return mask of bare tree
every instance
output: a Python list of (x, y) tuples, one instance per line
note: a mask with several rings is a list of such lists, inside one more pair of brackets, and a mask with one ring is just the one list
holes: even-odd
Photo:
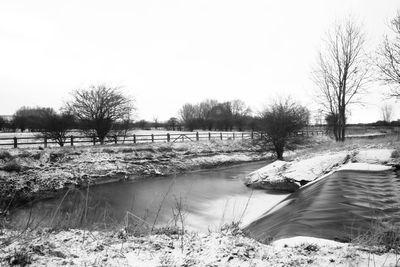
[(189, 103), (186, 103), (179, 111), (179, 115), (182, 122), (188, 130), (193, 131), (196, 126), (196, 121), (198, 117), (198, 110), (196, 106)]
[(251, 112), (251, 110), (245, 103), (245, 102), (239, 99), (236, 99), (231, 101), (231, 106), (233, 118), (233, 122), (239, 131), (242, 131), (245, 124), (245, 122), (247, 118)]
[(1, 132), (6, 125), (7, 125), (6, 120), (2, 117), (0, 115), (0, 130)]
[(88, 89), (81, 89), (77, 90), (72, 93), (73, 99), (67, 103), (66, 109), (71, 114), (77, 117), (89, 129), (93, 129), (96, 133), (101, 144), (103, 144), (104, 140), (116, 121), (121, 121), (129, 117), (133, 110), (133, 100), (127, 97), (120, 91), (120, 87), (110, 87), (103, 85), (99, 85), (97, 86), (92, 86)]
[(400, 11), (398, 11), (396, 17), (391, 21), (390, 25), (393, 35), (392, 39), (386, 35), (382, 45), (378, 48), (378, 56), (376, 60), (376, 64), (379, 70), (379, 79), (387, 85), (391, 86), (391, 90), (390, 95), (393, 96), (400, 97)]
[(386, 104), (381, 107), (382, 118), (384, 122), (390, 123), (392, 119), (393, 113), (393, 108), (391, 105), (387, 104)]
[(159, 126), (159, 121), (158, 117), (153, 117), (153, 120), (154, 124), (153, 122), (154, 129), (156, 129), (157, 130)]
[(303, 128), (308, 125), (309, 119), (309, 113), (308, 109), (300, 105), (289, 99), (282, 100), (282, 99), (273, 104), (262, 112), (260, 120), (260, 126), (262, 130), (266, 132), (269, 140), (273, 145), (278, 159), (282, 159), (284, 150), (291, 134), (302, 129)]
[(324, 109), (331, 118), (335, 118), (336, 129), (336, 141), (345, 141), (345, 136), (346, 117), (348, 105), (357, 101), (360, 94), (365, 88), (365, 86), (368, 81), (368, 71), (366, 61), (366, 56), (363, 52), (363, 48), (365, 41), (365, 37), (361, 30), (360, 26), (356, 25), (351, 19), (341, 24), (336, 24), (333, 30), (328, 33), (325, 45), (325, 49), (320, 51), (318, 64), (314, 72), (314, 80), (319, 89), (318, 98)]
[(66, 141), (67, 135), (74, 125), (74, 118), (71, 114), (63, 113), (59, 114), (55, 112), (50, 112), (42, 121), (43, 126), (41, 132), (43, 136), (56, 142), (59, 146), (63, 147)]
[(167, 122), (166, 124), (168, 129), (170, 129), (174, 131), (176, 130), (179, 123), (177, 118), (173, 117), (171, 117)]

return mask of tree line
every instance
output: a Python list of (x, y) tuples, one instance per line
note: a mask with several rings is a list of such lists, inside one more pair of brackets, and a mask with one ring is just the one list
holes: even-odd
[(88, 134), (95, 134), (102, 145), (107, 135), (111, 132), (116, 133), (126, 132), (130, 128), (132, 123), (130, 118), (134, 109), (133, 99), (124, 95), (119, 87), (111, 87), (104, 85), (98, 85), (76, 90), (72, 92), (72, 99), (69, 101), (57, 112), (52, 108), (34, 107), (23, 107), (17, 110), (12, 117), (12, 121), (0, 120), (0, 129), (8, 128), (13, 130), (20, 129), (22, 132), (28, 129), (34, 132), (38, 132), (42, 135), (57, 142), (61, 146), (63, 146), (70, 131), (75, 129), (80, 130)]
[(241, 131), (248, 129), (254, 130), (256, 126), (255, 118), (252, 116), (250, 107), (247, 106), (244, 101), (238, 99), (225, 102), (219, 102), (213, 99), (207, 99), (199, 103), (195, 104), (188, 103), (182, 106), (182, 107), (179, 111), (180, 120), (187, 130), (193, 131), (194, 129), (228, 131), (236, 130)]
[[(133, 123), (131, 118), (134, 110), (133, 99), (123, 94), (119, 87), (110, 87), (103, 85), (95, 85), (85, 89), (75, 90), (72, 94), (72, 98), (58, 113), (50, 108), (31, 108), (23, 107), (15, 113), (11, 122), (7, 125), (5, 121), (0, 120), (0, 128), (7, 127), (24, 130), (28, 128), (40, 132), (57, 142), (62, 146), (65, 141), (68, 130), (77, 129), (96, 134), (102, 144), (110, 132), (125, 132), (135, 126), (142, 129), (163, 127), (168, 129), (187, 130), (192, 131), (196, 129), (225, 131), (260, 130), (267, 133), (268, 141), (273, 145), (278, 158), (282, 158), (283, 151), (291, 134), (305, 127), (309, 121), (310, 113), (308, 109), (289, 98), (279, 99), (275, 101), (262, 111), (255, 115), (243, 101), (238, 99), (224, 102), (208, 99), (195, 104), (187, 103), (181, 107), (178, 113), (179, 117), (172, 117), (166, 122), (159, 122), (156, 117), (152, 122), (143, 120)], [(343, 142), (346, 136), (346, 129), (349, 106), (360, 102), (368, 84), (374, 80), (389, 86), (390, 90), (389, 96), (400, 97), (400, 12), (396, 16), (391, 22), (391, 35), (386, 36), (374, 56), (368, 55), (365, 51), (366, 38), (361, 26), (351, 19), (335, 25), (328, 33), (318, 55), (318, 61), (312, 72), (314, 81), (317, 86), (317, 95), (316, 100), (323, 109), (326, 123), (335, 140)], [(385, 124), (389, 123), (392, 112), (391, 107), (385, 106), (381, 109)]]

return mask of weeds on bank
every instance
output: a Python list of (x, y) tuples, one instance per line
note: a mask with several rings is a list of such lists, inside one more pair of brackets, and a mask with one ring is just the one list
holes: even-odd
[(400, 255), (400, 228), (391, 223), (384, 223), (381, 221), (378, 221), (371, 223), (371, 227), (365, 232), (354, 237), (351, 242), (356, 245), (367, 251), (378, 254), (381, 254), (389, 252)]
[(27, 251), (28, 250), (24, 248), (22, 249), (13, 251), (15, 252), (11, 254), (6, 257), (5, 260), (10, 266), (21, 266), (23, 267), (28, 265), (32, 263), (32, 258), (31, 254)]

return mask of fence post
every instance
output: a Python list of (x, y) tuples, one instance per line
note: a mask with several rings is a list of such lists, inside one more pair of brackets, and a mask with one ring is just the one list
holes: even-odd
[(233, 140), (235, 140), (235, 133), (233, 131)]
[(17, 148), (17, 137), (14, 137), (14, 148)]
[(208, 139), (211, 140), (211, 133), (209, 131), (208, 135)]
[(73, 142), (74, 138), (72, 134), (70, 137), (70, 143), (72, 147), (74, 144)]
[(170, 142), (170, 135), (171, 134), (167, 133), (167, 142)]
[(253, 141), (254, 137), (254, 131), (251, 131), (251, 138)]
[(47, 137), (44, 137), (44, 147), (47, 148)]
[(151, 141), (154, 142), (154, 134), (151, 134)]
[(241, 134), (242, 137), (242, 141), (244, 138), (244, 133), (242, 131), (242, 136)]
[(200, 133), (196, 132), (196, 141), (199, 141), (199, 134)]
[(117, 135), (114, 135), (114, 141), (116, 145), (117, 143)]
[(136, 135), (134, 133), (133, 137), (133, 141), (135, 145), (136, 143)]
[(96, 143), (96, 137), (94, 134), (92, 137), (93, 141), (92, 139), (93, 143), (94, 146)]
[(221, 131), (220, 135), (220, 139), (223, 140), (223, 136)]

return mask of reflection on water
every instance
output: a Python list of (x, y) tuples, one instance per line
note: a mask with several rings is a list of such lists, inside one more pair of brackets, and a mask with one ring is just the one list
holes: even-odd
[(391, 171), (376, 172), (344, 171), (339, 171), (290, 195), (279, 204), (280, 208), (271, 210), (246, 228), (252, 236), (263, 242), (267, 242), (274, 239), (297, 236), (309, 236), (344, 241), (351, 239), (380, 223), (390, 223), (399, 226), (400, 220), (400, 181), (398, 173)]
[(182, 174), (175, 177), (145, 179), (131, 182), (123, 182), (94, 186), (88, 189), (69, 191), (62, 195), (57, 199), (41, 201), (31, 206), (15, 210), (12, 214), (12, 226), (24, 227), (29, 223), (31, 227), (44, 226), (86, 227), (93, 228), (109, 228), (120, 227), (125, 224), (127, 219), (131, 223), (152, 225), (157, 217), (157, 225), (173, 224), (174, 213), (179, 203), (183, 208), (186, 228), (205, 231), (209, 229), (218, 229), (222, 224), (241, 219), (245, 223), (249, 223), (271, 207), (287, 196), (287, 194), (272, 194), (257, 190), (253, 191), (245, 186), (240, 178), (252, 171), (265, 165), (265, 162), (259, 162), (218, 169)]

